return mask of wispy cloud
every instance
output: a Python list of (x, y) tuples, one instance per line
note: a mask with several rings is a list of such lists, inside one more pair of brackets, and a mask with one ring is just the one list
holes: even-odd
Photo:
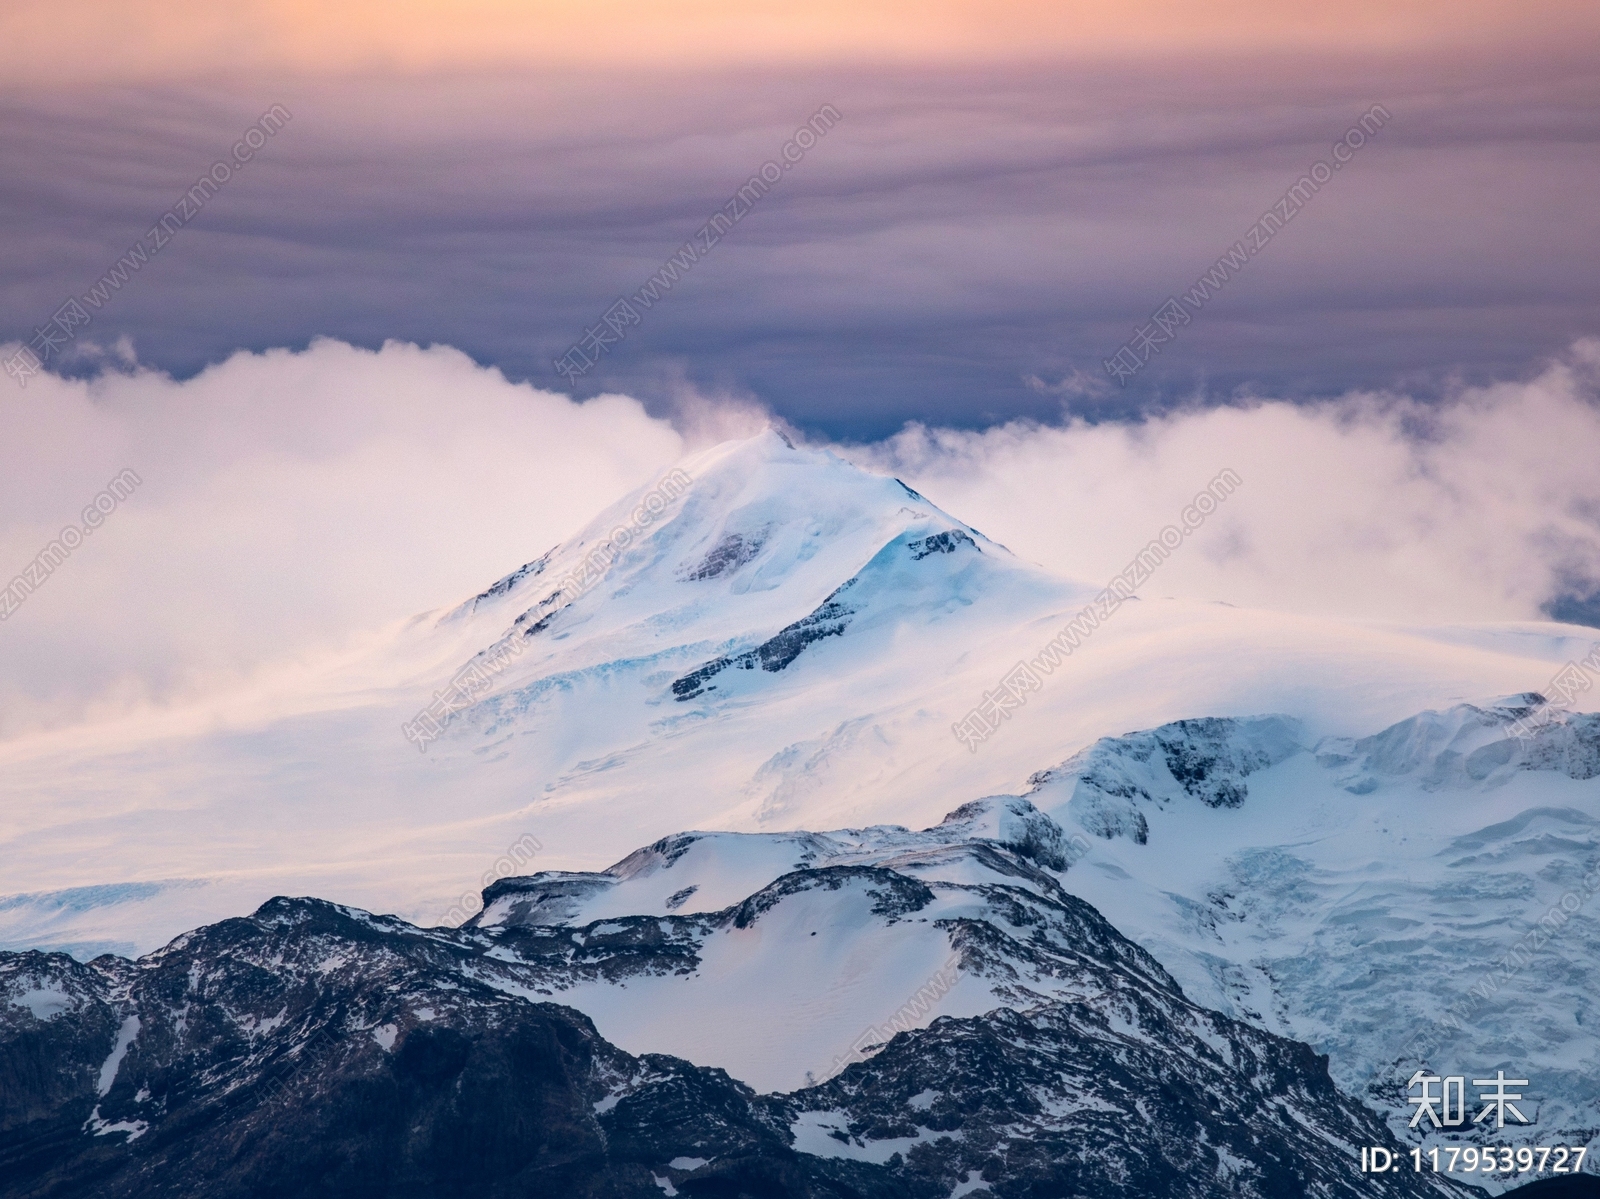
[[(0, 179), (14, 252), (0, 296), (0, 340), (23, 340), (63, 299), (98, 277), (270, 102), (282, 101), (295, 123), (164, 249), (160, 272), (147, 270), (95, 319), (97, 339), (133, 338), (143, 360), (185, 374), (242, 347), (300, 346), (323, 334), (376, 348), (390, 337), (449, 344), (543, 386), (561, 384), (549, 365), (622, 296), (635, 293), (825, 98), (847, 117), (827, 138), (582, 379), (583, 394), (622, 390), (663, 411), (675, 371), (700, 391), (749, 393), (797, 425), (834, 437), (880, 437), (912, 418), (969, 427), (1077, 410), (1112, 417), (1249, 392), (1304, 398), (1400, 384), (1417, 396), (1442, 393), (1453, 371), (1470, 380), (1510, 377), (1600, 325), (1599, 88), (1591, 71), (1546, 53), (1468, 71), (1452, 58), (1277, 58), (1222, 71), (1212, 60), (1080, 65), (1069, 72), (1022, 67), (766, 69), (680, 74), (649, 72), (298, 80), (259, 93), (254, 86), (37, 93), (0, 99), (0, 149), (28, 168)], [(1377, 96), (1398, 118), (1127, 387), (1107, 396), (1077, 386), (1166, 295), (1198, 278)]]
[(455, 351), (394, 344), (374, 353), (325, 340), (300, 353), (241, 354), (183, 383), (147, 370), (104, 374), (91, 382), (43, 375), (26, 388), (0, 387), (0, 557), (6, 582), (41, 551), (125, 465), (144, 481), (128, 502), (8, 617), (0, 641), (0, 734), (81, 718), (98, 705), (164, 702), (246, 677), (259, 668), (339, 646), (357, 632), (457, 601), (548, 548), (684, 452), (683, 438), (632, 400), (612, 395), (583, 403), (510, 381)]

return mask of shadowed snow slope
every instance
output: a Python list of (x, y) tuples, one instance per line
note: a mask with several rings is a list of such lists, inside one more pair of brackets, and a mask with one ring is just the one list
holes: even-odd
[(936, 1015), (979, 1015), (1005, 1003), (1024, 1006), (1083, 992), (1081, 956), (1099, 951), (1082, 936), (1081, 905), (1066, 894), (1056, 876), (1082, 848), (1024, 800), (1012, 798), (968, 804), (937, 827), (916, 833), (894, 825), (819, 834), (687, 833), (664, 839), (596, 875), (553, 872), (504, 879), (487, 890), (485, 908), (468, 926), (488, 932), (519, 960), (561, 963), (542, 992), (591, 1014), (606, 1037), (625, 1047), (650, 1046), (721, 1067), (761, 1088), (793, 1087), (831, 1074), (897, 1029), (923, 1026)]
[[(795, 840), (685, 836), (645, 850), (608, 872), (607, 897), (653, 902), (652, 877), (681, 869), (707, 886), (780, 867), (786, 853), (816, 863), (784, 874), (734, 905), (711, 912), (553, 924), (539, 894), (562, 879), (510, 879), (491, 889), (486, 917), (471, 928), (429, 930), (317, 900), (274, 898), (253, 914), (192, 932), (141, 960), (0, 953), (0, 1192), (16, 1199), (201, 1199), (230, 1194), (757, 1196), (773, 1199), (933, 1199), (954, 1194), (1071, 1195), (1092, 1199), (1329, 1199), (1472, 1194), (1455, 1182), (1405, 1172), (1366, 1178), (1352, 1167), (1360, 1146), (1400, 1147), (1374, 1115), (1333, 1087), (1324, 1060), (1304, 1046), (1191, 1004), (1160, 967), (1005, 838), (1052, 857), (1048, 820), (1013, 799), (976, 806), (926, 833), (880, 828)], [(884, 984), (940, 959), (941, 1001), (981, 1013), (889, 1019), (826, 1083), (796, 1089), (793, 1073), (849, 1033), (835, 1013), (886, 1015), (895, 998)], [(721, 1071), (659, 1053), (629, 1054), (614, 1043), (677, 1036), (709, 1061), (745, 1061), (759, 1086), (788, 1086), (790, 1093), (759, 1095)]]

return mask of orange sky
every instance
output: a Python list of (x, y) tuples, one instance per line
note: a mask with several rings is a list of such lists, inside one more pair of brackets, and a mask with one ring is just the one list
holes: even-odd
[(925, 61), (1303, 49), (1359, 52), (1457, 46), (1497, 47), (1517, 41), (1571, 43), (1600, 32), (1600, 6), (1589, 0), (1340, 0), (1234, 0), (1211, 4), (1182, 0), (891, 0), (671, 0), (228, 0), (8, 0), (0, 9), (0, 34), (9, 50), (4, 82), (22, 84), (156, 80), (262, 71), (323, 72), (496, 68), (546, 64), (700, 66), (732, 63), (860, 60)]

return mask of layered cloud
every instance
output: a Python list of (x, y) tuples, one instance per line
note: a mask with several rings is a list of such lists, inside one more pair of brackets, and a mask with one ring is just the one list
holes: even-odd
[[(792, 423), (821, 436), (877, 440), (911, 420), (971, 428), (1071, 412), (1117, 418), (1252, 392), (1301, 399), (1397, 385), (1418, 396), (1446, 391), (1450, 371), (1477, 382), (1517, 375), (1600, 324), (1600, 86), (1577, 33), (1566, 56), (1543, 52), (1486, 59), (1416, 52), (1353, 60), (1345, 52), (1018, 65), (763, 67), (328, 78), (274, 75), (187, 86), (0, 91), (0, 156), (27, 166), (0, 178), (8, 219), (8, 268), (0, 282), (0, 340), (33, 337), (69, 297), (91, 295), (130, 247), (159, 223), (274, 105), (293, 115), (242, 168), (198, 186), (209, 198), (98, 308), (80, 339), (132, 338), (143, 361), (185, 376), (242, 348), (299, 347), (324, 334), (374, 349), (389, 338), (449, 344), (538, 386), (572, 387), (551, 366), (619, 299), (637, 293), (730, 203), (739, 215), (575, 385), (582, 396), (622, 391), (656, 408), (686, 379), (702, 390), (753, 393)], [(1283, 200), (1289, 220), (1122, 389), (1102, 367), (1168, 297), (1184, 294)], [(824, 105), (840, 117), (773, 185), (738, 193)], [(1378, 103), (1390, 116), (1335, 175), (1330, 147)]]
[[(392, 343), (372, 352), (325, 339), (300, 352), (241, 353), (185, 382), (145, 369), (110, 370), (91, 380), (35, 379), (26, 390), (0, 387), (0, 577), (22, 573), (127, 468), (140, 480), (0, 625), (0, 737), (130, 705), (200, 696), (279, 663), (330, 653), (364, 632), (464, 597), (568, 535), (599, 509), (693, 447), (757, 428), (762, 415), (747, 401), (682, 393), (670, 419), (614, 394), (582, 402), (514, 382), (453, 349)], [(1235, 469), (1245, 484), (1161, 570), (1147, 593), (1410, 622), (1534, 619), (1555, 596), (1591, 591), (1600, 578), (1599, 343), (1587, 341), (1530, 381), (1462, 389), (1440, 404), (1367, 393), (1312, 407), (1271, 401), (1182, 412), (1138, 422), (1008, 423), (980, 433), (913, 425), (887, 441), (836, 447), (845, 456), (905, 481), (1025, 557), (1089, 582), (1113, 575), (1222, 467)]]

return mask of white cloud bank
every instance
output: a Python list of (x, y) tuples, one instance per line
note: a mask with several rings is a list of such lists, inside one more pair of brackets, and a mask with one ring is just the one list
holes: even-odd
[[(600, 508), (709, 437), (749, 430), (749, 404), (687, 403), (677, 428), (620, 395), (580, 402), (510, 381), (453, 350), (391, 343), (376, 353), (322, 340), (301, 352), (240, 353), (183, 383), (151, 371), (0, 387), (0, 586), (19, 572), (125, 467), (144, 482), (0, 627), (0, 737), (145, 702), (187, 699), (275, 662), (313, 655), (376, 626), (459, 599), (570, 534)], [(1073, 577), (1099, 582), (1117, 571), (1223, 466), (1241, 474), (1246, 484), (1160, 571), (1150, 593), (1215, 598), (1242, 605), (1425, 622), (1532, 618), (1565, 580), (1600, 577), (1600, 342), (1587, 341), (1532, 381), (1465, 391), (1443, 407), (1368, 395), (1312, 407), (1273, 402), (1180, 414), (1139, 425), (1009, 425), (978, 433), (911, 428), (885, 443), (842, 450), (851, 459), (893, 473), (1019, 553)]]
[(1399, 396), (1358, 395), (1314, 406), (1267, 401), (1184, 413), (1138, 425), (1073, 423), (1060, 428), (1017, 423), (978, 433), (912, 427), (885, 443), (854, 449), (854, 460), (893, 473), (1021, 555), (1077, 577), (1103, 583), (1124, 566), (1221, 468), (1232, 467), (1246, 482), (1152, 580), (1148, 592), (1320, 614), (1420, 622), (1538, 619), (1541, 604), (1566, 587), (1600, 586), (1600, 340), (1586, 340), (1531, 381), (1462, 390), (1446, 404), (1425, 405)]
[(631, 399), (607, 396), (581, 403), (509, 381), (452, 349), (390, 344), (377, 353), (323, 340), (300, 352), (240, 353), (184, 382), (150, 371), (104, 375), (90, 382), (37, 377), (24, 389), (0, 385), (0, 587), (14, 576), (124, 467), (136, 471), (144, 483), (0, 627), (0, 735), (83, 717), (94, 706), (183, 699), (271, 662), (339, 644), (353, 633), (454, 601), (547, 549), (685, 449), (684, 438)]

